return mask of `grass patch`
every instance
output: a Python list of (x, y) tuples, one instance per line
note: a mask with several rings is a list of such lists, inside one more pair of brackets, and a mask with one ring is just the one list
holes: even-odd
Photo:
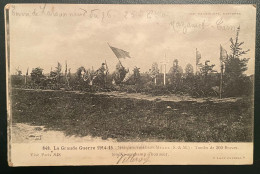
[(64, 132), (68, 136), (74, 135), (80, 137), (90, 135), (94, 137), (102, 137), (102, 139), (113, 138), (119, 141), (160, 141), (183, 142), (248, 142), (252, 141), (253, 111), (253, 104), (250, 99), (244, 98), (235, 102), (230, 102), (214, 103), (210, 101), (201, 103), (188, 101), (179, 102), (153, 101), (123, 98), (117, 98), (112, 96), (92, 94), (91, 93), (81, 94), (72, 92), (56, 91), (41, 91), (12, 89), (12, 119), (13, 123), (27, 123), (33, 125), (44, 126), (49, 130), (56, 130)]

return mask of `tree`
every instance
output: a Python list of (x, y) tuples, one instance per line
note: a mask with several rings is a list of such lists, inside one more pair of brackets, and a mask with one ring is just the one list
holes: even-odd
[(57, 74), (57, 72), (55, 71), (51, 71), (50, 73), (50, 77), (55, 78), (56, 78)]
[(240, 78), (244, 75), (243, 74), (247, 69), (247, 64), (249, 60), (248, 58), (244, 58), (242, 59), (236, 58), (231, 55), (230, 55), (226, 61), (225, 62), (225, 75), (230, 78), (236, 78), (234, 79)]
[(153, 62), (151, 70), (151, 73), (155, 75), (159, 74), (158, 62), (157, 64), (157, 62)]
[(202, 65), (200, 66), (200, 70), (201, 78), (198, 79), (203, 80), (200, 83), (200, 85), (204, 85), (199, 87), (205, 91), (209, 90), (212, 86), (212, 84), (213, 80), (207, 76), (211, 73), (216, 72), (216, 71), (212, 69), (215, 67), (215, 64), (210, 65), (209, 63), (211, 62), (208, 60), (206, 60), (204, 65)]
[(183, 73), (183, 70), (181, 66), (179, 66), (178, 61), (176, 58), (173, 62), (173, 66), (170, 68), (169, 73), (175, 75), (173, 76), (179, 75)]
[(69, 80), (71, 77), (71, 68), (68, 69), (68, 73), (67, 76)]
[(193, 67), (190, 63), (188, 64), (187, 64), (185, 68), (185, 72), (187, 76), (193, 75), (193, 70), (194, 72)]
[(19, 66), (16, 70), (16, 74), (19, 76), (23, 75), (22, 74), (22, 72), (19, 68)]
[(152, 67), (150, 71), (150, 74), (152, 78), (154, 78), (155, 85), (157, 82), (157, 77), (159, 73), (159, 70), (157, 62), (154, 62), (152, 65)]
[(204, 65), (201, 65), (200, 67), (200, 71), (201, 75), (205, 77), (205, 80), (207, 78), (208, 74), (212, 72), (217, 72), (214, 70), (213, 69), (215, 65), (216, 64), (209, 65), (210, 61), (208, 60), (206, 60)]
[(31, 76), (31, 80), (35, 82), (33, 83), (40, 84), (41, 83), (41, 79), (44, 77), (43, 73), (43, 69), (39, 67), (32, 69)]
[(61, 75), (62, 77), (61, 73), (62, 69), (62, 65), (58, 62), (57, 67), (56, 66), (54, 71), (51, 70), (50, 75), (51, 78), (53, 83), (60, 83), (61, 81)]
[(57, 65), (58, 66), (54, 68), (56, 68), (56, 72), (60, 74), (62, 69), (62, 66), (58, 61)]
[(60, 83), (61, 79), (61, 76), (62, 66), (58, 61), (57, 66), (56, 68), (55, 66), (57, 75), (56, 78), (57, 82)]
[(171, 67), (169, 71), (170, 77), (170, 82), (176, 85), (176, 86), (180, 84), (183, 72), (183, 70), (181, 66), (179, 66), (178, 61), (176, 58), (173, 62), (173, 66)]
[(249, 60), (249, 58), (242, 58), (240, 57), (244, 55), (251, 50), (247, 49), (245, 52), (241, 47), (244, 43), (245, 42), (240, 42), (238, 41), (240, 29), (238, 26), (237, 31), (235, 42), (234, 43), (233, 38), (230, 38), (231, 45), (230, 46), (232, 54), (228, 56), (224, 63), (225, 63), (225, 74), (234, 78), (235, 77), (239, 77), (243, 76), (243, 74), (247, 69), (247, 64)]
[(133, 70), (134, 75), (133, 73), (134, 81), (135, 85), (136, 84), (140, 82), (140, 76), (141, 78), (140, 73), (140, 68), (135, 67)]
[(239, 38), (240, 26), (237, 29), (237, 31), (235, 40), (232, 39), (234, 38), (230, 38), (231, 46), (230, 44), (231, 53), (224, 62), (225, 66), (224, 79), (224, 88), (226, 95), (231, 96), (237, 96), (242, 94), (247, 93), (247, 91), (248, 81), (244, 73), (247, 69), (247, 64), (249, 60), (249, 58), (244, 58), (242, 57), (250, 51), (249, 49), (245, 50), (242, 49), (242, 44), (243, 46), (244, 42), (239, 42)]

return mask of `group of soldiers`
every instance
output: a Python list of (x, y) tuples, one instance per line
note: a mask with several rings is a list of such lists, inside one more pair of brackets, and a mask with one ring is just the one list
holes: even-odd
[[(81, 73), (80, 75), (84, 82), (86, 82), (91, 86), (95, 84), (96, 85), (103, 86), (107, 85), (108, 81), (108, 78), (109, 70), (107, 65), (106, 62), (104, 63), (102, 63), (101, 67), (96, 70), (97, 71), (87, 71), (83, 69), (82, 68)], [(109, 83), (112, 83), (114, 85), (121, 83), (124, 80), (127, 73), (128, 72), (127, 69), (122, 66), (123, 65), (118, 64), (116, 67), (116, 71), (112, 74), (112, 81)]]
[[(102, 63), (101, 67), (94, 72), (92, 72), (86, 71), (82, 69), (81, 72), (81, 77), (85, 82), (89, 82), (87, 83), (92, 86), (94, 81), (98, 81), (97, 82), (105, 85), (106, 83), (106, 78), (109, 72), (108, 68), (106, 64), (107, 63)], [(99, 80), (96, 80), (97, 79)]]
[[(90, 72), (82, 69), (81, 72), (81, 79), (83, 79), (83, 81), (89, 83), (87, 84), (91, 86), (94, 85), (105, 86), (109, 83), (111, 83), (113, 85), (119, 84), (126, 81), (127, 74), (129, 73), (129, 70), (119, 63), (116, 66), (116, 71), (112, 73), (112, 75), (108, 79), (109, 70), (107, 65), (106, 62), (104, 64), (103, 62), (100, 68), (99, 68), (95, 71)], [(111, 78), (112, 76), (112, 80)]]

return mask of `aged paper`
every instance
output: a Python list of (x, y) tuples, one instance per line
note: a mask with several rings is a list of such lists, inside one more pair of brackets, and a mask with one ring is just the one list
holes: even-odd
[(256, 25), (256, 9), (254, 5), (165, 5), (73, 4), (8, 4), (5, 8), (8, 115), (8, 160), (10, 166), (49, 166), (72, 165), (182, 165), (190, 164), (241, 165), (253, 163), (253, 127), (255, 43)]

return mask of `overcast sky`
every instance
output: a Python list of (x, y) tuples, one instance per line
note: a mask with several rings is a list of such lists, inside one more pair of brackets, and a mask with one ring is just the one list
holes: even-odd
[(168, 71), (174, 59), (179, 59), (179, 65), (184, 68), (190, 62), (195, 67), (195, 50), (198, 49), (202, 56), (201, 62), (209, 59), (215, 66), (215, 70), (219, 71), (219, 51), (220, 43), (230, 53), (230, 44), (229, 40), (231, 37), (235, 38), (236, 32), (236, 28), (240, 25), (241, 30), (239, 40), (245, 42), (243, 48), (252, 50), (245, 56), (250, 58), (247, 74), (254, 74), (255, 46), (255, 8), (251, 5), (48, 5), (16, 5), (10, 7), (10, 17), (11, 73), (15, 73), (15, 68), (20, 67), (24, 75), (28, 66), (30, 70), (38, 66), (44, 69), (44, 73), (50, 73), (51, 67), (54, 68), (59, 61), (64, 66), (66, 59), (71, 72), (75, 72), (78, 67), (82, 66), (97, 69), (106, 60), (110, 70), (114, 72), (117, 59), (107, 44), (130, 52), (131, 59), (127, 62), (129, 66), (136, 66), (140, 68), (141, 72), (149, 71), (153, 62), (161, 63), (166, 55), (168, 63), (167, 68)]

